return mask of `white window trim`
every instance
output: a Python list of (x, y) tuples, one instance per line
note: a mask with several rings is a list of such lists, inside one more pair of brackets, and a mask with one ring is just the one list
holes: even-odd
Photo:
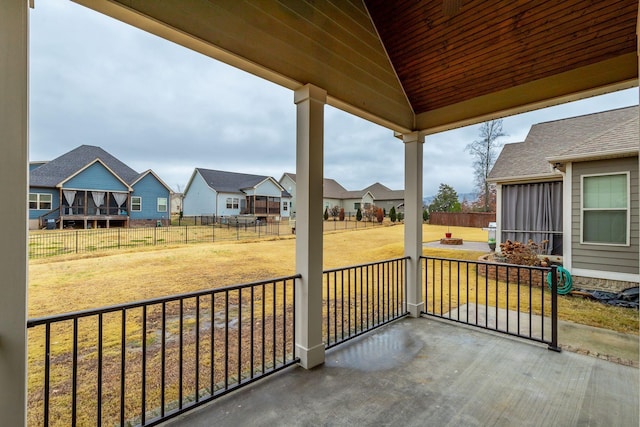
[[(141, 212), (142, 210), (142, 197), (140, 196), (131, 196), (131, 211), (134, 212)], [(139, 199), (139, 209), (135, 209), (134, 206), (134, 199)]]
[[(53, 195), (50, 193), (29, 193), (29, 206), (31, 202), (31, 195), (35, 195), (36, 197), (36, 208), (33, 208), (29, 207), (29, 210), (51, 210), (53, 206)], [(41, 205), (43, 203), (47, 203), (50, 205), (49, 208), (42, 208)], [(49, 200), (45, 202), (42, 201), (42, 196), (48, 196)]]
[[(630, 236), (631, 232), (630, 228), (631, 204), (630, 181), (630, 171), (618, 171), (618, 172), (587, 174), (581, 175), (580, 190), (580, 244), (598, 246), (605, 246), (630, 247)], [(584, 178), (603, 176), (612, 176), (614, 175), (626, 175), (627, 205), (625, 209), (626, 211), (626, 243), (612, 243), (594, 242), (584, 241), (584, 212), (587, 211), (610, 210), (623, 210), (621, 209), (584, 209)]]
[[(157, 212), (164, 213), (166, 213), (168, 209), (168, 201), (166, 197), (158, 197), (157, 200)], [(164, 210), (160, 210), (160, 205), (161, 207), (160, 201), (163, 200), (164, 200)]]

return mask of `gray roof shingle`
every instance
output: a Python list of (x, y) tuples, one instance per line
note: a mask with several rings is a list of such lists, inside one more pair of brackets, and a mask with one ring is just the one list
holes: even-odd
[(256, 185), (269, 178), (268, 176), (246, 174), (200, 168), (196, 168), (209, 187), (219, 192), (243, 194), (242, 190), (245, 189), (255, 187)]
[(489, 181), (499, 181), (513, 178), (546, 177), (556, 176), (549, 163), (552, 159), (589, 157), (594, 158), (606, 156), (608, 152), (626, 147), (633, 151), (634, 144), (637, 153), (638, 141), (638, 105), (624, 108), (536, 124), (532, 126), (524, 142), (508, 144), (505, 145), (489, 175)]
[(97, 159), (101, 161), (118, 176), (128, 184), (134, 183), (140, 174), (98, 146), (82, 145), (38, 167), (30, 172), (30, 186), (49, 188), (55, 187), (86, 166), (92, 163)]

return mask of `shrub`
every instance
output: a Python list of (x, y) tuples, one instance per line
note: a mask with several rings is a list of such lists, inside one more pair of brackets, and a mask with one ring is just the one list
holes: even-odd
[(378, 223), (382, 223), (384, 218), (384, 213), (382, 208), (378, 208), (378, 209), (376, 212), (376, 218)]
[(508, 240), (500, 245), (502, 255), (508, 263), (513, 264), (531, 266), (541, 266), (541, 259), (537, 256), (545, 252), (548, 240), (544, 240), (538, 244), (529, 239), (529, 241), (525, 244), (521, 242)]
[(356, 219), (357, 221), (361, 221), (363, 216), (362, 213), (361, 208), (358, 208), (356, 214)]
[(339, 212), (339, 214), (338, 216), (340, 221), (344, 221), (345, 219), (345, 213), (344, 208), (341, 208)]
[(423, 221), (425, 221), (425, 222), (429, 220), (429, 211), (427, 209), (423, 209), (423, 215), (422, 213)]
[(390, 222), (395, 223), (397, 218), (396, 213), (395, 207), (392, 206), (389, 213)]
[(328, 207), (326, 207), (324, 213), (324, 215), (323, 216), (325, 221), (328, 220), (329, 216)]

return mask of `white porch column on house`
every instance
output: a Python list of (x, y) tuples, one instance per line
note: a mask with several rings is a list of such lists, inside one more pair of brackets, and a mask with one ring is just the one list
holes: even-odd
[(3, 0), (0, 4), (0, 136), (2, 142), (2, 154), (0, 158), (0, 180), (3, 184), (3, 201), (0, 205), (0, 255), (0, 270), (2, 274), (2, 285), (0, 289), (0, 426), (26, 426), (26, 360), (27, 356), (26, 337), (27, 273), (27, 203), (28, 181), (28, 0)]
[(410, 258), (407, 262), (407, 306), (412, 317), (419, 317), (424, 308), (422, 293), (420, 259), (422, 252), (422, 239), (423, 181), (423, 152), (424, 136), (416, 132), (402, 135), (405, 149), (405, 230), (404, 241), (405, 255)]
[(308, 84), (294, 92), (294, 100), (297, 109), (296, 158), (296, 272), (303, 276), (296, 283), (296, 301), (295, 328), (296, 351), (303, 367), (308, 369), (324, 363), (325, 350), (322, 335), (322, 291), (323, 269), (323, 225), (322, 221), (323, 185), (323, 144), (324, 106), (326, 102), (326, 90)]

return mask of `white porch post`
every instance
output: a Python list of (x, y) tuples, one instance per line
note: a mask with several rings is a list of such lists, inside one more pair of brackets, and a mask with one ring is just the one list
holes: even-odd
[(420, 258), (422, 254), (422, 241), (423, 171), (423, 150), (424, 136), (416, 132), (402, 135), (405, 148), (405, 231), (404, 240), (405, 256), (410, 258), (407, 262), (407, 304), (411, 317), (419, 317), (424, 308), (422, 297)]
[(296, 299), (295, 328), (296, 351), (303, 367), (308, 369), (324, 363), (325, 350), (322, 335), (322, 291), (323, 269), (323, 232), (322, 213), (323, 191), (323, 145), (324, 105), (326, 101), (326, 90), (308, 84), (294, 92), (294, 101), (297, 107), (296, 182), (296, 270), (302, 277), (296, 283)]
[(3, 202), (0, 206), (0, 254), (0, 270), (2, 274), (2, 286), (0, 290), (0, 426), (26, 426), (26, 360), (27, 356), (26, 337), (27, 273), (27, 214), (28, 166), (28, 0), (7, 0), (0, 2), (0, 135), (2, 142), (2, 154), (0, 158), (0, 180), (3, 184)]

